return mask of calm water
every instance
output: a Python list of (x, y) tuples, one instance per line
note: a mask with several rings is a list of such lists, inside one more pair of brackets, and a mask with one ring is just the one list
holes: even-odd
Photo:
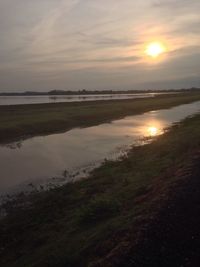
[[(41, 184), (44, 182), (62, 183), (72, 179), (76, 179), (84, 176), (84, 171), (91, 168), (102, 161), (106, 158), (116, 158), (125, 149), (129, 148), (131, 144), (136, 144), (138, 140), (144, 137), (155, 136), (161, 134), (164, 128), (189, 116), (200, 111), (200, 101), (191, 104), (183, 105), (167, 110), (161, 110), (149, 112), (141, 115), (128, 117), (108, 123), (97, 126), (79, 129), (74, 129), (65, 133), (33, 138), (20, 142), (11, 144), (6, 146), (0, 146), (0, 167), (1, 171), (0, 184), (0, 193), (10, 192), (25, 187), (30, 183)], [(77, 170), (82, 170), (79, 174)]]
[(102, 100), (107, 100), (126, 99), (145, 98), (149, 97), (153, 97), (157, 95), (162, 93), (146, 93), (140, 94), (142, 93), (138, 94), (112, 94), (92, 95), (72, 95), (68, 96), (64, 95), (56, 96), (8, 96), (0, 96), (0, 105), (9, 105), (30, 104), (49, 103), (70, 102), (93, 101)]

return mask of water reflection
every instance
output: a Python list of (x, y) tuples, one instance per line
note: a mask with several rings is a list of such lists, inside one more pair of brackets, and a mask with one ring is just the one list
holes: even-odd
[(147, 131), (150, 136), (153, 137), (158, 135), (159, 133), (159, 129), (157, 127), (151, 126), (149, 127), (148, 127)]
[(20, 142), (10, 146), (0, 146), (0, 167), (1, 171), (0, 184), (0, 193), (7, 192), (31, 183), (33, 184), (37, 183), (41, 184), (49, 181), (52, 183), (62, 183), (86, 176), (87, 172), (106, 158), (115, 158), (122, 154), (133, 144), (138, 144), (138, 140), (144, 137), (154, 137), (163, 133), (164, 129), (171, 124), (195, 113), (200, 110), (200, 102), (181, 106), (167, 110), (162, 110), (151, 112), (136, 116), (132, 116), (119, 120), (97, 126), (80, 129), (74, 129), (65, 133), (33, 138), (24, 141), (22, 147)]
[(49, 95), (37, 96), (0, 96), (0, 105), (10, 105), (29, 104), (50, 103), (71, 102), (93, 101), (102, 100), (125, 99), (146, 98), (150, 97), (154, 97), (157, 95), (164, 94), (168, 94), (166, 93), (138, 93), (136, 94), (112, 94), (86, 95), (53, 95), (47, 96)]
[(9, 144), (5, 144), (5, 147), (7, 147), (11, 149), (20, 149), (22, 147), (23, 141), (16, 141), (18, 142), (14, 142)]

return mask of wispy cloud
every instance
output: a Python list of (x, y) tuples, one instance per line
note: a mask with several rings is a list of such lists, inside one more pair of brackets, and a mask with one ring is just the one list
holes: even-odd
[[(35, 90), (39, 89), (46, 90), (53, 88), (67, 88), (78, 89), (82, 86), (95, 89), (100, 87), (111, 88), (128, 88), (144, 86), (149, 81), (155, 81), (159, 78), (168, 84), (171, 78), (172, 86), (176, 79), (183, 81), (182, 76), (193, 77), (197, 81), (200, 57), (199, 52), (200, 35), (199, 31), (200, 23), (199, 12), (200, 4), (199, 0), (142, 0), (138, 1), (126, 0), (122, 1), (118, 0), (43, 0), (39, 1), (25, 0), (0, 0), (0, 62), (0, 90), (21, 90), (29, 88)], [(145, 44), (156, 39), (165, 42), (168, 48), (168, 53), (165, 60), (155, 64), (150, 64), (146, 61), (144, 53)]]

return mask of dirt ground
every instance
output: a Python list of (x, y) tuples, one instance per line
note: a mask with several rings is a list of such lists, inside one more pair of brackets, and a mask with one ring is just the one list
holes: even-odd
[(142, 241), (135, 247), (131, 251), (121, 266), (134, 267), (200, 267), (200, 150), (194, 157), (194, 164), (186, 170), (187, 179), (184, 179), (182, 183), (177, 185), (176, 188), (170, 197), (170, 201), (162, 209), (156, 219), (151, 224), (145, 232)]

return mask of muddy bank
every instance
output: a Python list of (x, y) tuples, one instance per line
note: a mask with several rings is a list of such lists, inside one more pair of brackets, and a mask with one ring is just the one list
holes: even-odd
[(139, 114), (152, 110), (156, 110), (164, 108), (168, 108), (182, 104), (185, 104), (200, 100), (200, 93), (196, 92), (189, 92), (185, 93), (162, 95), (149, 99), (110, 100), (106, 101), (83, 102), (69, 103), (43, 104), (4, 106), (0, 106), (0, 111), (1, 115), (0, 120), (0, 143), (6, 143), (28, 138), (33, 136), (44, 135), (66, 131), (75, 127), (84, 127), (98, 124), (125, 117), (125, 116)]
[(33, 266), (38, 267), (51, 267), (122, 266), (170, 266), (178, 267), (182, 265), (196, 267), (198, 262), (199, 236), (198, 226), (199, 222), (199, 156), (198, 152), (200, 148), (200, 115), (196, 115), (174, 126), (170, 130), (150, 144), (140, 147), (134, 147), (127, 156), (117, 161), (107, 161), (99, 168), (93, 171), (90, 178), (82, 181), (45, 192), (28, 196), (21, 196), (17, 203), (9, 203), (7, 217), (0, 221), (0, 266), (9, 267)]
[(137, 267), (151, 267), (149, 266), (158, 267), (196, 267), (200, 266), (200, 198), (200, 151), (197, 151), (193, 157), (193, 161), (191, 165), (180, 170), (178, 173), (180, 180), (172, 190), (171, 190), (169, 198), (149, 225), (144, 230), (140, 239), (136, 245), (131, 248), (126, 258), (117, 266)]

